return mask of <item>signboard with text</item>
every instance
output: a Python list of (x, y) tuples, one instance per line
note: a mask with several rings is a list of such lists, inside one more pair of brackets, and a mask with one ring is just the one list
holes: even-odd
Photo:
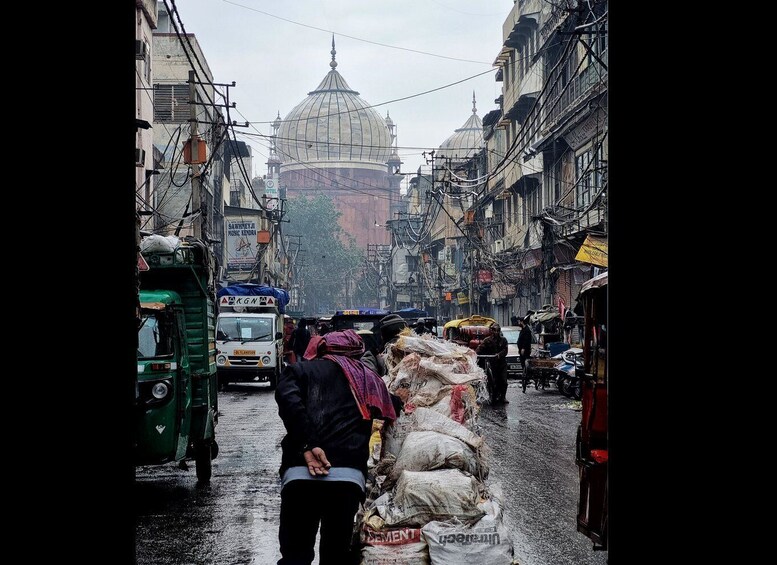
[(226, 230), (227, 234), (226, 238), (227, 248), (227, 270), (231, 271), (250, 270), (255, 266), (258, 246), (257, 241), (258, 220), (245, 218), (225, 218)]

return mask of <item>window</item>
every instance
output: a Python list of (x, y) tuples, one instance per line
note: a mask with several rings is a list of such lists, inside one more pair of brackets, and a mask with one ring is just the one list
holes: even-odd
[(165, 122), (182, 123), (189, 121), (189, 87), (187, 84), (179, 85), (170, 85), (154, 84), (154, 120), (158, 122)]
[(526, 196), (528, 211), (528, 217), (527, 222), (534, 216), (538, 216), (540, 209), (540, 190), (537, 184), (532, 183), (532, 188), (527, 188), (526, 192)]
[(560, 200), (563, 194), (562, 189), (562, 159), (558, 158), (552, 165), (550, 168), (550, 174), (545, 176), (545, 206), (555, 206), (560, 204)]
[(406, 255), (406, 263), (408, 268), (408, 272), (414, 272), (418, 271), (418, 264), (419, 262), (418, 257), (410, 255)]
[(272, 319), (265, 317), (219, 317), (217, 324), (217, 340), (251, 341), (272, 340), (274, 336), (273, 331)]
[(137, 354), (139, 358), (146, 358), (161, 357), (170, 355), (174, 352), (172, 338), (168, 333), (169, 327), (156, 318), (153, 314), (144, 314), (142, 323), (138, 332), (138, 350)]
[(151, 84), (152, 75), (151, 62), (151, 47), (148, 42), (144, 40), (145, 50), (145, 58), (144, 62), (145, 72), (145, 79), (147, 84)]
[(576, 195), (575, 204), (577, 208), (582, 208), (590, 204), (593, 198), (602, 187), (602, 171), (601, 167), (603, 158), (603, 153), (602, 144), (594, 142), (575, 156), (575, 161)]

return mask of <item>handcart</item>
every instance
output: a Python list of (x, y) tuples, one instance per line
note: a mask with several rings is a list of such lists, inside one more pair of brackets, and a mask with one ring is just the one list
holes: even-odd
[(559, 373), (557, 367), (563, 362), (558, 359), (547, 357), (534, 357), (526, 359), (526, 365), (522, 380), (522, 389), (524, 393), (530, 381), (534, 381), (536, 391), (540, 389), (544, 390), (556, 382)]

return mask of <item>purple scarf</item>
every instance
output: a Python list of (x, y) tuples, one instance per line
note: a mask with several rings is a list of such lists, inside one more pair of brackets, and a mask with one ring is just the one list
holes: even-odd
[(364, 344), (360, 336), (353, 330), (347, 329), (343, 331), (329, 332), (323, 336), (313, 336), (304, 355), (305, 359), (321, 358), (328, 359), (338, 364), (348, 379), (353, 394), (362, 415), (363, 419), (382, 418), (393, 421), (397, 417), (387, 387), (381, 378), (372, 370), (359, 360), (365, 350)]

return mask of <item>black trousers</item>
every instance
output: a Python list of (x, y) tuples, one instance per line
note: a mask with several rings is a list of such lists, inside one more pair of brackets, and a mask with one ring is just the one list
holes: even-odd
[(355, 483), (344, 481), (295, 480), (287, 484), (281, 492), (281, 504), (279, 534), (280, 550), (282, 557), (276, 565), (310, 565), (314, 558), (314, 549), (317, 532), (320, 524), (321, 530), (319, 550), (319, 565), (358, 565), (361, 553), (357, 550), (351, 551), (351, 543), (355, 516), (360, 502), (364, 500), (364, 493)]
[(496, 400), (503, 400), (505, 399), (508, 386), (507, 371), (507, 364), (499, 364), (497, 365), (492, 365), (492, 372), (494, 379), (494, 391)]

